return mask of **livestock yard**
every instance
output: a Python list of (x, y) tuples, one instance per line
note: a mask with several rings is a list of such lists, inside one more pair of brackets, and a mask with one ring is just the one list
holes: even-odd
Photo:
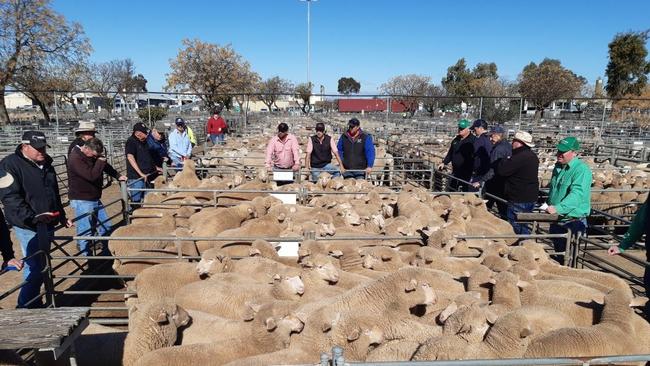
[[(328, 133), (337, 139), (353, 115), (331, 113), (304, 117), (263, 114), (229, 118), (231, 133), (223, 145), (212, 146), (202, 133), (206, 115), (187, 118), (200, 141), (182, 170), (166, 166), (152, 188), (140, 189), (107, 178), (102, 199), (114, 229), (107, 238), (91, 232), (77, 237), (73, 228), (57, 229), (50, 250), (37, 253), (46, 258), (45, 285), (41, 295), (49, 308), (25, 311), (19, 328), (11, 317), (3, 319), (3, 339), (26, 330), (7, 345), (6, 364), (167, 365), (377, 364), (404, 365), (418, 361), (433, 365), (548, 365), (645, 364), (650, 358), (650, 324), (639, 314), (646, 295), (642, 282), (646, 250), (641, 242), (618, 256), (607, 256), (607, 249), (621, 239), (639, 205), (645, 203), (649, 189), (650, 132), (635, 126), (597, 121), (514, 121), (503, 125), (511, 137), (519, 129), (532, 132), (540, 162), (540, 191), (543, 196), (555, 162), (555, 143), (570, 134), (582, 141), (581, 158), (593, 171), (592, 208), (587, 235), (549, 234), (549, 219), (540, 213), (527, 221), (534, 233), (517, 236), (508, 222), (500, 219), (484, 204), (489, 195), (454, 191), (450, 171), (437, 170), (457, 130), (455, 119), (433, 118), (402, 119), (388, 114), (358, 115), (362, 128), (374, 136), (377, 163), (366, 180), (344, 180), (325, 173), (312, 183), (303, 168), (296, 173), (294, 183), (278, 186), (264, 167), (264, 151), (279, 122), (286, 122), (301, 144), (301, 159), (316, 122), (326, 123)], [(66, 152), (74, 125), (38, 127), (48, 135), (62, 196), (67, 201)], [(134, 121), (100, 125), (97, 136), (105, 141), (109, 160), (119, 172), (125, 169), (124, 144)], [(22, 278), (18, 271), (0, 272), (0, 307), (13, 309)], [(0, 136), (3, 156), (13, 152), (22, 132), (34, 126), (11, 126)], [(77, 246), (77, 239), (93, 240), (96, 256), (82, 256)], [(554, 253), (551, 238), (562, 238), (568, 244), (565, 252)], [(37, 343), (45, 328), (61, 336)], [(145, 190), (143, 203), (131, 202), (131, 194)], [(564, 255), (564, 263), (552, 261), (550, 255)], [(98, 255), (106, 242), (111, 255)]]

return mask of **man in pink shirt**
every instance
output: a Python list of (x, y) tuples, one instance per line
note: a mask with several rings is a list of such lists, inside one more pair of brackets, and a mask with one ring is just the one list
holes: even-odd
[[(325, 133), (325, 124), (318, 122), (315, 127), (316, 134), (310, 137), (308, 141), (305, 159), (305, 165), (307, 169), (311, 170), (311, 180), (315, 182), (323, 171), (330, 173), (333, 177), (340, 176), (339, 169), (341, 173), (345, 172), (342, 162), (338, 153), (337, 147), (333, 138)], [(339, 163), (339, 168), (335, 167), (331, 162), (333, 155)]]
[(299, 170), (300, 166), (300, 162), (298, 144), (297, 138), (292, 134), (288, 133), (288, 126), (285, 122), (278, 125), (278, 131), (277, 135), (272, 137), (269, 142), (266, 149), (265, 166), (269, 171), (278, 170), (286, 170), (290, 169), (295, 172)]

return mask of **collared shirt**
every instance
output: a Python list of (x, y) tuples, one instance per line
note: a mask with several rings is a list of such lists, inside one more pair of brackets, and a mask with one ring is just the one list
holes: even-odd
[(191, 150), (192, 148), (190, 140), (187, 130), (181, 133), (175, 128), (169, 135), (169, 155), (177, 158), (184, 157), (189, 157), (191, 154)]
[(283, 142), (277, 135), (272, 137), (269, 142), (266, 149), (265, 164), (266, 168), (276, 167), (286, 169), (292, 168), (294, 166), (299, 166), (300, 162), (297, 138), (292, 134), (287, 134)]
[(567, 165), (556, 164), (552, 174), (549, 190), (548, 204), (556, 207), (557, 213), (565, 218), (583, 218), (590, 215), (591, 205), (591, 193), (592, 173), (589, 167), (582, 161), (575, 156)]

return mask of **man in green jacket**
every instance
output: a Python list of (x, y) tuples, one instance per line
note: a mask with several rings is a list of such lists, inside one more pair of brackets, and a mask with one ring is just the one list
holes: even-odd
[[(617, 255), (624, 252), (624, 251), (632, 246), (645, 234), (646, 262), (650, 263), (650, 251), (647, 250), (650, 248), (650, 229), (649, 210), (650, 194), (645, 203), (640, 207), (622, 240), (619, 244), (611, 246), (608, 250), (609, 255)], [(646, 293), (646, 297), (650, 295), (650, 265), (646, 265), (644, 273), (644, 285)], [(646, 302), (644, 312), (647, 319), (650, 320), (650, 302)]]
[[(557, 144), (557, 160), (550, 181), (547, 212), (551, 214), (558, 214), (560, 218), (559, 222), (550, 225), (550, 234), (566, 233), (569, 229), (573, 235), (585, 232), (587, 224), (586, 219), (590, 214), (592, 173), (589, 167), (577, 157), (580, 146), (579, 141), (574, 137), (566, 137)], [(564, 252), (566, 248), (566, 240), (562, 238), (553, 238), (555, 252)], [(564, 255), (556, 255), (552, 257), (560, 263), (564, 263)]]

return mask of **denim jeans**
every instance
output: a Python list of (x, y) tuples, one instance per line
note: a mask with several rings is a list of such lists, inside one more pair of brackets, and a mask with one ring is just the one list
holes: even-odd
[(355, 179), (364, 179), (366, 178), (366, 174), (365, 171), (346, 171), (343, 173), (343, 177), (346, 179), (352, 178)]
[(213, 145), (218, 144), (216, 143), (223, 144), (225, 140), (225, 134), (208, 134), (209, 138)]
[[(127, 182), (127, 188), (134, 189), (141, 189), (146, 188), (147, 184), (141, 179), (128, 179)], [(133, 202), (141, 202), (144, 196), (145, 192), (141, 191), (131, 191), (130, 194), (130, 200)]]
[(330, 163), (320, 168), (313, 167), (309, 168), (311, 169), (311, 180), (313, 181), (317, 181), (319, 176), (320, 176), (321, 172), (327, 172), (333, 176), (331, 177), (336, 177), (340, 175), (340, 173), (339, 169)]
[[(101, 201), (74, 200), (70, 200), (70, 205), (73, 209), (76, 217), (86, 215), (75, 222), (77, 236), (106, 236), (111, 230), (111, 225), (104, 207)], [(78, 240), (78, 247), (82, 256), (92, 255), (92, 248), (89, 246), (90, 240)], [(108, 246), (106, 241), (102, 241), (95, 244), (102, 244), (102, 251), (97, 255), (109, 255)]]
[(522, 235), (527, 235), (532, 233), (528, 225), (515, 222), (517, 213), (524, 212), (532, 212), (535, 204), (533, 201), (529, 203), (508, 203), (507, 210), (507, 219), (512, 226), (514, 230), (515, 234)]
[[(42, 255), (37, 255), (24, 260), (24, 266), (22, 270), (23, 274), (23, 278), (26, 283), (21, 289), (18, 297), (17, 308), (38, 308), (43, 306), (42, 298), (37, 299), (28, 305), (29, 301), (35, 298), (39, 295), (41, 286), (43, 283), (43, 274), (41, 273), (44, 269), (46, 264), (45, 259)], [(14, 231), (17, 238), (20, 243), (23, 256), (24, 259), (36, 253), (40, 249), (38, 239), (37, 232), (35, 231), (14, 226)], [(51, 242), (52, 232), (48, 232), (49, 237), (47, 242)], [(43, 249), (49, 254), (49, 246)]]
[[(573, 236), (575, 236), (579, 233), (585, 234), (587, 226), (586, 218), (580, 219), (575, 219), (568, 221), (551, 224), (549, 230), (549, 234), (563, 234), (567, 232), (567, 230), (571, 230)], [(556, 252), (564, 252), (566, 249), (566, 238), (553, 238), (552, 241)], [(562, 264), (564, 263), (564, 255), (553, 255), (552, 258)]]

